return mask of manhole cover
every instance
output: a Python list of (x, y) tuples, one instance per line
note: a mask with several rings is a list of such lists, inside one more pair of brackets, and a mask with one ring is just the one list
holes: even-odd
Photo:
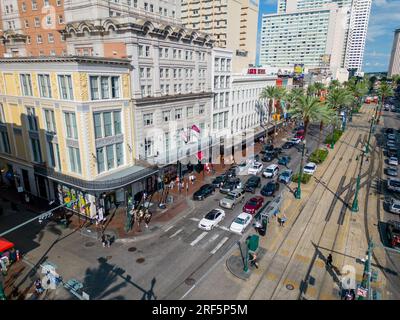
[(294, 290), (294, 286), (291, 284), (287, 284), (286, 287), (288, 290)]
[(95, 245), (95, 243), (93, 242), (86, 242), (85, 245), (85, 247), (91, 247)]
[(145, 260), (145, 258), (139, 258), (135, 261), (138, 263), (139, 263), (139, 264), (144, 262)]
[(196, 281), (196, 280), (192, 278), (188, 278), (185, 280), (185, 284), (190, 285), (194, 285)]
[(135, 247), (131, 247), (127, 250), (130, 252), (134, 252), (138, 249)]

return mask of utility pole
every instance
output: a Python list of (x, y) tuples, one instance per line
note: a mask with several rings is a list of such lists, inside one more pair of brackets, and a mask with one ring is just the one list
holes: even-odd
[(304, 157), (306, 142), (306, 140), (304, 140), (303, 143), (302, 154), (301, 158), (301, 162), (299, 170), (298, 182), (298, 186), (296, 191), (295, 194), (295, 198), (297, 199), (301, 199), (301, 185), (303, 166)]
[[(374, 245), (374, 244), (371, 237), (369, 240), (367, 255), (367, 259), (365, 262), (364, 266), (363, 279), (361, 283), (361, 287), (365, 289), (367, 289), (368, 298), (366, 299), (371, 300), (372, 300), (371, 284), (371, 278), (372, 274), (371, 265), (372, 252)], [(358, 300), (364, 300), (364, 296), (359, 296)]]

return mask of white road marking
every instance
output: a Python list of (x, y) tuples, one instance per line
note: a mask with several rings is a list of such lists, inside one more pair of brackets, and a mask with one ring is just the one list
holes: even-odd
[(228, 228), (224, 226), (219, 226), (217, 227), (225, 231), (231, 232), (232, 231)]
[(209, 253), (214, 254), (225, 244), (225, 242), (230, 238), (228, 237), (224, 237), (214, 249)]
[(179, 234), (179, 233), (183, 231), (183, 229), (180, 229), (177, 231), (168, 238), (172, 238)]
[(200, 219), (193, 217), (188, 220), (190, 220), (198, 222), (200, 221)]
[(219, 236), (219, 234), (216, 234), (212, 236), (208, 241), (204, 243), (201, 247), (204, 248), (210, 244), (211, 243), (215, 241)]
[(203, 233), (199, 235), (196, 239), (191, 242), (190, 245), (193, 246), (196, 244), (207, 235), (208, 232), (203, 232)]
[(165, 228), (164, 232), (167, 232), (175, 226), (173, 225), (169, 226), (166, 230)]

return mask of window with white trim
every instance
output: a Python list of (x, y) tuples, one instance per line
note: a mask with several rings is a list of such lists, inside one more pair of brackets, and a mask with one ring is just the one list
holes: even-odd
[(44, 110), (45, 120), (46, 124), (46, 128), (47, 132), (56, 133), (56, 129), (54, 112), (53, 110), (45, 109)]
[(60, 94), (60, 98), (64, 100), (73, 100), (73, 95), (72, 80), (71, 75), (58, 75), (59, 90)]
[(51, 98), (51, 91), (50, 76), (47, 74), (39, 74), (38, 77), (39, 86), (40, 96), (46, 98)]
[(144, 126), (149, 126), (153, 125), (153, 113), (147, 113), (149, 114), (144, 114), (143, 116)]
[(108, 99), (115, 99), (120, 98), (120, 76), (91, 76), (89, 77), (91, 96), (91, 100)]
[(31, 75), (29, 74), (20, 74), (21, 83), (22, 91), (22, 95), (27, 96), (32, 96), (32, 90)]
[(64, 112), (64, 119), (65, 121), (67, 138), (74, 139), (78, 139), (78, 134), (76, 121), (76, 117), (75, 112)]
[(79, 148), (69, 147), (68, 146), (69, 161), (70, 171), (73, 172), (81, 174), (81, 167), (80, 152)]

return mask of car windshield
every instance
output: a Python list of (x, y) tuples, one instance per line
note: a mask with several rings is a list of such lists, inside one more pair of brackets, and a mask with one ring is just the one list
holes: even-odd
[(216, 217), (217, 212), (213, 210), (213, 211), (210, 212), (204, 217), (208, 220), (214, 220)]
[(286, 171), (282, 173), (282, 176), (287, 177), (290, 175), (290, 172)]
[(236, 223), (242, 225), (245, 223), (245, 220), (241, 218), (237, 217), (234, 221)]
[(224, 198), (231, 200), (235, 200), (235, 196), (231, 194), (229, 194)]
[(256, 206), (257, 204), (257, 200), (255, 199), (251, 199), (248, 201), (248, 205), (252, 206)]
[(274, 170), (270, 168), (269, 168), (265, 170), (267, 171), (265, 172), (269, 173), (273, 173)]
[(314, 169), (314, 166), (308, 165), (310, 166), (305, 166), (305, 169), (311, 170)]
[(275, 185), (274, 183), (270, 183), (268, 184), (267, 184), (265, 188), (268, 190), (274, 189)]

